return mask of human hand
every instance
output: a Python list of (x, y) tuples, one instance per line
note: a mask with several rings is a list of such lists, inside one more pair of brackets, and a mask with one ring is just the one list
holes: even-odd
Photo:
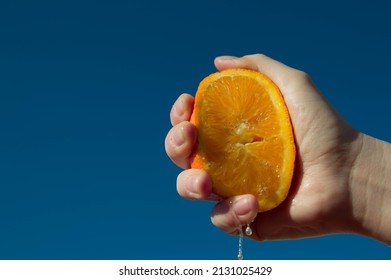
[(211, 215), (212, 223), (227, 233), (238, 234), (238, 227), (250, 223), (254, 234), (250, 237), (258, 241), (267, 240), (301, 238), (334, 233), (346, 232), (363, 233), (357, 212), (357, 207), (352, 200), (351, 185), (351, 172), (362, 146), (362, 134), (351, 127), (329, 104), (314, 85), (306, 73), (294, 69), (263, 55), (250, 55), (239, 58), (233, 57), (216, 57), (215, 64), (218, 70), (233, 68), (246, 68), (262, 72), (274, 81), (283, 94), (291, 119), (297, 147), (297, 158), (294, 177), (289, 195), (283, 203), (270, 211), (259, 213), (256, 198), (251, 195), (243, 195), (219, 200), (212, 194), (212, 183), (210, 177), (202, 170), (190, 169), (189, 159), (197, 139), (197, 131), (189, 121), (193, 106), (194, 98), (188, 94), (181, 95), (173, 105), (170, 115), (173, 127), (169, 132), (165, 141), (166, 152), (173, 162), (185, 170), (177, 176), (177, 192), (186, 199), (218, 200)]

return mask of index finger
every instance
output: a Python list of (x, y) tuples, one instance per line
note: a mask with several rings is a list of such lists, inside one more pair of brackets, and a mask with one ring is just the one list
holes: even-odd
[(219, 71), (229, 68), (245, 68), (250, 69), (261, 72), (266, 75), (272, 80), (280, 87), (285, 87), (290, 80), (295, 80), (290, 78), (293, 72), (298, 72), (298, 70), (288, 66), (265, 55), (261, 54), (255, 54), (251, 55), (247, 55), (242, 57), (232, 57), (228, 56), (218, 57), (215, 60), (215, 65)]
[(189, 121), (192, 113), (194, 101), (194, 97), (189, 94), (185, 93), (181, 95), (180, 95), (173, 105), (171, 110), (170, 115), (171, 124), (174, 126), (184, 121)]

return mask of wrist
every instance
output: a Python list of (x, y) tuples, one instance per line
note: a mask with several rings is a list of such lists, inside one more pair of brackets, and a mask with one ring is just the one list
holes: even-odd
[(353, 164), (350, 172), (349, 185), (350, 200), (354, 225), (353, 232), (370, 237), (391, 245), (391, 210), (391, 186), (389, 182), (391, 181), (391, 162), (390, 158), (391, 152), (391, 144), (385, 142), (367, 135), (360, 133), (352, 145), (352, 154), (354, 158)]

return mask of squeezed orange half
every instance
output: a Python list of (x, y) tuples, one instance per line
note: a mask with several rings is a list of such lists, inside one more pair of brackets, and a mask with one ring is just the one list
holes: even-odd
[(279, 88), (266, 76), (256, 71), (245, 69), (229, 69), (209, 75), (200, 84), (196, 93), (193, 111), (190, 122), (197, 127), (198, 135), (197, 146), (191, 161), (191, 167), (205, 170), (210, 176), (212, 180), (214, 193), (224, 198), (244, 194), (252, 194), (257, 198), (260, 212), (269, 210), (279, 205), (286, 197), (290, 188), (294, 171), (296, 151), (293, 132), (288, 111)]

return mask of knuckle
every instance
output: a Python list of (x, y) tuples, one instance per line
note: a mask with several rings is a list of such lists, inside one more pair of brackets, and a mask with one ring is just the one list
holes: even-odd
[(301, 82), (302, 83), (312, 83), (312, 80), (309, 74), (308, 73), (301, 70), (294, 70), (294, 71), (293, 75), (296, 80)]
[(253, 57), (255, 57), (259, 59), (265, 59), (266, 57), (266, 55), (262, 53), (257, 53), (253, 55), (255, 56)]
[(290, 73), (290, 77), (289, 82), (286, 83), (286, 87), (292, 90), (293, 91), (308, 87), (309, 86), (313, 86), (313, 83), (311, 78), (309, 74), (305, 72), (300, 70), (295, 69)]
[(265, 59), (267, 56), (265, 54), (259, 53), (254, 53), (256, 54), (245, 55), (244, 58), (246, 58), (257, 61), (261, 61)]

